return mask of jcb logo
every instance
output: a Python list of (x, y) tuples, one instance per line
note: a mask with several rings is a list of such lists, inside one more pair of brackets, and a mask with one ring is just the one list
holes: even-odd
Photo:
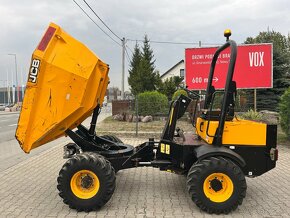
[(40, 64), (40, 60), (34, 59), (32, 61), (30, 70), (29, 75), (29, 82), (36, 83), (38, 73)]

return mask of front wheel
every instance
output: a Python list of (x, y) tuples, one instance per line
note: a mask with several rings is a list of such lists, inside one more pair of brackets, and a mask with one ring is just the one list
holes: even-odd
[(236, 209), (242, 202), (246, 194), (247, 184), (243, 173), (239, 167), (231, 161), (222, 157), (212, 157), (210, 158), (201, 160), (192, 166), (188, 173), (187, 180), (187, 187), (192, 199), (198, 207), (205, 211), (209, 213), (214, 213), (218, 214), (223, 213), (227, 214), (231, 211)]
[(102, 156), (92, 152), (82, 153), (83, 154), (76, 155), (69, 159), (63, 166), (59, 173), (59, 176), (57, 180), (58, 184), (57, 187), (59, 191), (59, 195), (63, 198), (63, 202), (69, 205), (70, 207), (79, 211), (89, 211), (97, 209), (101, 207), (108, 202), (112, 195), (115, 189), (115, 181), (116, 179), (114, 170), (109, 162)]

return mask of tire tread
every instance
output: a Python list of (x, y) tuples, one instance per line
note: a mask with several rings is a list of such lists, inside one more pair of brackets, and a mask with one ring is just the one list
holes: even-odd
[[(69, 159), (63, 166), (59, 173), (57, 180), (57, 188), (59, 192), (59, 196), (63, 199), (63, 202), (69, 206), (69, 207), (78, 211), (84, 211), (88, 212), (94, 210), (96, 210), (100, 208), (108, 202), (113, 194), (116, 186), (116, 179), (114, 170), (109, 161), (102, 156), (98, 154), (91, 152), (87, 152), (80, 154), (76, 155)], [(105, 183), (106, 188), (104, 192), (98, 201), (96, 201), (92, 204), (84, 206), (79, 205), (76, 201), (70, 198), (67, 192), (68, 187), (65, 186), (70, 186), (70, 181), (67, 181), (67, 175), (69, 175), (71, 170), (76, 166), (81, 166), (85, 164), (89, 164), (99, 169), (102, 173), (106, 184)]]
[[(246, 195), (246, 191), (247, 187), (245, 178), (243, 173), (239, 167), (234, 163), (230, 160), (223, 157), (210, 157), (210, 158), (199, 161), (191, 167), (188, 173), (187, 180), (187, 188), (190, 195), (195, 204), (202, 210), (212, 214), (212, 213), (219, 214), (223, 213), (226, 214), (234, 210), (243, 203), (243, 199)], [(240, 192), (238, 193), (238, 197), (237, 201), (230, 205), (225, 208), (218, 208), (206, 203), (202, 200), (197, 191), (199, 188), (197, 181), (201, 178), (203, 173), (207, 169), (227, 169), (231, 170), (237, 179), (240, 187)]]

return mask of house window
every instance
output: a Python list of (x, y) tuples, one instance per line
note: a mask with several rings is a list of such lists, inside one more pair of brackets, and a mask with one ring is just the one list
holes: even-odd
[(180, 69), (180, 77), (183, 78), (184, 78), (184, 69)]

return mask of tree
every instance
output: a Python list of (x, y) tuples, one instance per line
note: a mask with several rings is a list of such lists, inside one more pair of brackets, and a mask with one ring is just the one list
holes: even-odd
[(284, 92), (286, 88), (290, 86), (290, 81), (287, 77), (290, 67), (290, 38), (282, 35), (281, 33), (273, 31), (267, 31), (265, 32), (260, 32), (259, 35), (253, 38), (252, 37), (248, 37), (245, 42), (246, 44), (253, 43), (273, 43), (273, 89), (269, 89), (257, 90), (257, 108), (261, 110), (262, 109), (266, 109), (276, 111), (278, 110), (278, 104), (280, 97)]
[(136, 44), (134, 51), (132, 60), (130, 64), (129, 75), (128, 82), (131, 87), (131, 91), (134, 95), (147, 91), (151, 91), (156, 90), (159, 83), (160, 83), (160, 79), (158, 71), (155, 70), (155, 64), (154, 66), (155, 61), (154, 58), (153, 51), (150, 46), (150, 42), (147, 36), (148, 35), (145, 35), (142, 49), (142, 53), (140, 50), (138, 46), (138, 44)]
[(136, 42), (132, 59), (130, 63), (129, 75), (131, 75), (128, 78), (128, 82), (131, 87), (131, 91), (133, 95), (137, 95), (137, 94), (142, 92), (143, 89), (142, 84), (141, 64), (142, 56), (141, 52), (137, 43)]
[(280, 122), (282, 130), (284, 131), (288, 139), (290, 140), (290, 88), (288, 88), (284, 93), (281, 98), (280, 104), (279, 105), (279, 109), (281, 121)]
[(178, 87), (182, 81), (183, 80), (182, 78), (178, 76), (175, 76), (167, 79), (163, 82), (161, 81), (158, 85), (158, 91), (167, 96), (168, 100), (172, 100), (172, 98), (173, 94), (177, 91)]

